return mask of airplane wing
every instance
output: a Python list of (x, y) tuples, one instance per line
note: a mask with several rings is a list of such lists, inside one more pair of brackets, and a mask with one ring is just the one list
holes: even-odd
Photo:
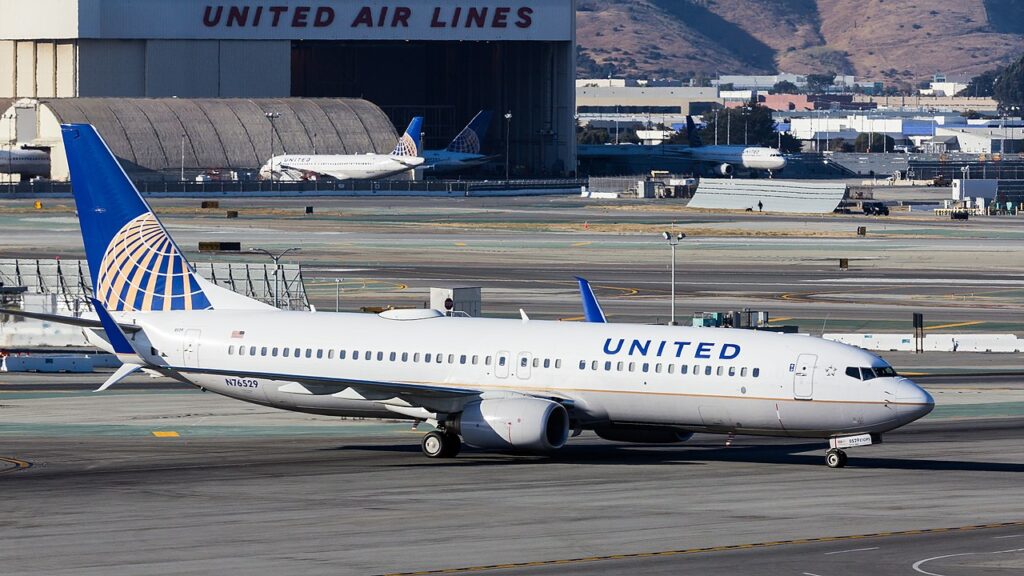
[[(92, 319), (68, 316), (31, 312), (9, 309), (0, 309), (0, 314), (4, 314), (45, 321), (82, 327), (93, 328), (103, 328), (102, 322), (98, 319)], [(141, 330), (141, 327), (133, 324), (118, 323), (119, 327), (126, 332), (132, 333)]]
[(164, 366), (155, 368), (160, 371), (164, 370), (186, 374), (199, 374), (218, 375), (228, 377), (275, 380), (282, 383), (281, 391), (298, 394), (325, 395), (338, 395), (348, 399), (356, 399), (385, 402), (397, 398), (414, 406), (419, 406), (435, 412), (454, 412), (460, 410), (465, 403), (479, 396), (482, 391), (468, 388), (428, 385), (412, 383), (364, 380), (240, 370)]

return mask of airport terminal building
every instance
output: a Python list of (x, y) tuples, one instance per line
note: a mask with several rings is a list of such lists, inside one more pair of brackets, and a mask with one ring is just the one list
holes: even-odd
[[(414, 115), (424, 115), (426, 147), (442, 148), (479, 109), (497, 111), (484, 148), (488, 153), (504, 154), (507, 141), (513, 170), (525, 176), (566, 175), (575, 171), (575, 0), (458, 0), (454, 1), (318, 0), (231, 1), (197, 0), (0, 0), (0, 102), (4, 99), (129, 98), (223, 99), (356, 98), (375, 104), (400, 128)], [(291, 149), (284, 143), (286, 153), (312, 153), (312, 149)], [(17, 132), (30, 128), (18, 121)], [(125, 106), (100, 106), (107, 111)]]

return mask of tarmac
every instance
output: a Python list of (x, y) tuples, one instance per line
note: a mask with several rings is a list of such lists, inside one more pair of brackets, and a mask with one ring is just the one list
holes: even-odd
[[(451, 462), (426, 460), (410, 423), (342, 420), (272, 410), (219, 397), (170, 381), (137, 377), (103, 394), (92, 393), (106, 375), (0, 374), (0, 488), (5, 507), (0, 529), (0, 572), (24, 574), (453, 574), (793, 574), (807, 576), (854, 574), (1019, 574), (1024, 572), (1024, 354), (959, 354), (881, 354), (931, 392), (938, 403), (931, 416), (885, 436), (884, 444), (851, 450), (847, 468), (827, 469), (823, 442), (769, 438), (696, 436), (688, 443), (670, 446), (614, 444), (586, 433), (550, 457), (493, 454), (467, 449)], [(894, 213), (893, 217), (705, 214), (664, 203), (592, 202), (573, 199), (221, 199), (221, 210), (202, 211), (195, 200), (155, 201), (162, 219), (188, 255), (199, 240), (242, 240), (243, 247), (304, 248), (298, 255), (314, 305), (333, 310), (337, 277), (342, 310), (378, 305), (423, 306), (430, 285), (480, 284), (486, 315), (579, 319), (575, 273), (589, 277), (613, 322), (665, 322), (668, 316), (670, 253), (659, 232), (685, 230), (677, 257), (677, 303), (681, 322), (693, 312), (750, 308), (769, 311), (776, 324), (798, 324), (803, 331), (910, 331), (910, 313), (923, 311), (929, 331), (1023, 332), (1024, 218), (998, 217), (955, 223), (916, 213)], [(72, 208), (3, 200), (0, 209), (0, 257), (81, 257), (80, 239)], [(214, 259), (258, 260), (246, 253), (213, 255)], [(223, 210), (238, 208), (238, 220), (225, 220)]]

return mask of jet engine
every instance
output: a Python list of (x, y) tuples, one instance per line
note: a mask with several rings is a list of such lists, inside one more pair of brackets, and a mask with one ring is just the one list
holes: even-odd
[(716, 175), (729, 177), (733, 175), (734, 171), (733, 165), (728, 163), (723, 163), (714, 167), (713, 171)]
[(634, 443), (664, 444), (685, 442), (692, 437), (694, 433), (668, 427), (640, 426), (610, 426), (595, 429), (595, 433), (603, 439), (611, 441)]
[(446, 423), (448, 429), (460, 435), (466, 444), (484, 449), (541, 452), (559, 449), (566, 443), (569, 433), (569, 418), (566, 410), (560, 403), (538, 398), (521, 397), (517, 398), (487, 399), (467, 405), (464, 410)]

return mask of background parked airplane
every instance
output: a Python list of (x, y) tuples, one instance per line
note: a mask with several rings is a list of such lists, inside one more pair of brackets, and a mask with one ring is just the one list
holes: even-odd
[(12, 150), (0, 150), (0, 173), (18, 174), (24, 177), (49, 176), (50, 172), (50, 158), (47, 152), (40, 150), (16, 148)]
[(686, 117), (687, 124), (686, 129), (690, 147), (683, 150), (679, 153), (700, 163), (704, 169), (718, 176), (732, 176), (738, 168), (749, 170), (762, 170), (771, 173), (782, 170), (786, 165), (786, 159), (778, 149), (760, 146), (732, 145), (704, 145), (697, 133), (696, 126), (691, 116)]
[(261, 178), (287, 181), (310, 180), (325, 176), (339, 180), (356, 179), (378, 179), (402, 173), (421, 165), (425, 160), (419, 156), (421, 149), (420, 143), (423, 117), (414, 117), (390, 154), (379, 154), (373, 153), (337, 155), (281, 155), (272, 157), (260, 170)]
[(422, 168), (435, 172), (452, 172), (481, 165), (497, 157), (481, 154), (483, 142), (486, 136), (493, 114), (490, 110), (481, 110), (444, 150), (426, 150), (423, 155), (425, 160)]

